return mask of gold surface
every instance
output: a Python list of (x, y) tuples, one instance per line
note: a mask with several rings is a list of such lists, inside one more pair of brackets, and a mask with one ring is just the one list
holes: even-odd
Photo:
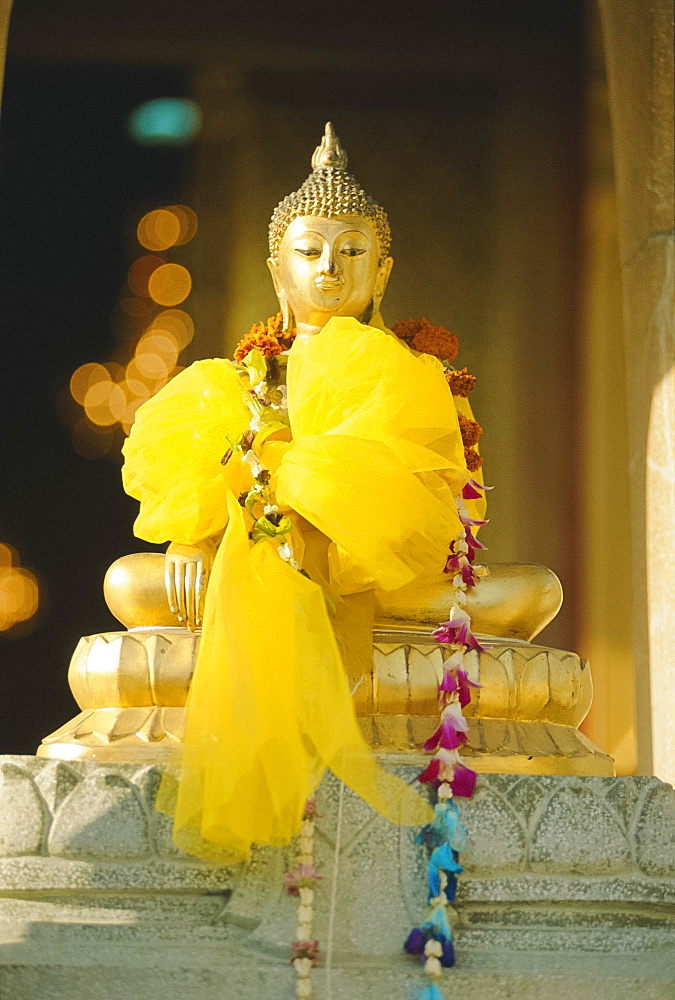
[[(472, 617), (474, 631), (480, 634), (527, 640), (531, 640), (555, 617), (562, 603), (562, 590), (559, 580), (551, 570), (534, 564), (505, 563), (491, 567), (489, 576), (481, 579), (480, 585), (468, 593), (467, 608)], [(112, 614), (128, 628), (177, 626), (178, 618), (169, 610), (164, 583), (165, 557), (157, 553), (136, 553), (118, 559), (107, 572), (104, 583), (105, 599)], [(440, 573), (437, 580), (416, 584), (388, 594), (381, 592), (376, 597), (376, 626), (383, 627), (422, 626), (433, 628), (446, 619), (451, 601), (451, 578)]]
[[(467, 609), (472, 619), (472, 628), (475, 633), (527, 640), (533, 639), (557, 614), (562, 604), (563, 596), (560, 582), (554, 573), (546, 567), (534, 564), (503, 563), (490, 568), (490, 574), (481, 579), (478, 586), (467, 591)], [(384, 626), (391, 624), (418, 624), (435, 628), (442, 621), (446, 620), (452, 600), (452, 578), (440, 573), (438, 579), (415, 584), (390, 593), (379, 592), (376, 596), (376, 624)]]
[[(37, 752), (42, 757), (162, 763), (180, 745), (185, 706), (200, 636), (184, 628), (152, 628), (83, 637), (74, 652), (69, 673), (70, 685), (82, 713), (45, 739)], [(481, 683), (465, 713), (470, 723), (466, 757), (478, 771), (508, 773), (613, 774), (613, 763), (575, 729), (588, 711), (593, 693), (588, 664), (573, 653), (511, 640), (486, 639), (484, 653), (471, 652), (466, 659), (469, 675)], [(359, 686), (353, 699), (367, 740), (376, 749), (391, 752), (418, 751), (438, 723), (437, 685), (442, 677), (444, 650), (432, 639), (429, 630), (391, 627), (374, 631), (373, 671)]]

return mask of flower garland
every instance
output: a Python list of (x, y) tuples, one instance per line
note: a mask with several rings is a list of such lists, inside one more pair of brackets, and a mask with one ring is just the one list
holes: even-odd
[(467, 593), (488, 571), (485, 566), (474, 565), (475, 552), (486, 547), (475, 538), (472, 528), (488, 523), (470, 518), (464, 500), (478, 499), (487, 487), (472, 479), (466, 485), (456, 502), (462, 529), (457, 539), (451, 545), (444, 572), (453, 573), (454, 599), (448, 617), (433, 633), (434, 638), (448, 649), (450, 655), (443, 663), (444, 673), (439, 687), (440, 725), (424, 745), (425, 750), (436, 753), (418, 778), (419, 782), (432, 784), (438, 793), (432, 822), (422, 829), (415, 842), (426, 845), (430, 853), (428, 868), (428, 903), (431, 911), (426, 921), (411, 931), (403, 946), (407, 953), (421, 957), (431, 982), (419, 995), (419, 1000), (444, 1000), (438, 984), (444, 967), (453, 967), (455, 959), (451, 928), (454, 911), (451, 906), (456, 897), (457, 877), (463, 870), (457, 858), (466, 845), (466, 833), (461, 824), (454, 797), (472, 797), (477, 774), (464, 764), (459, 751), (467, 739), (467, 723), (462, 710), (471, 702), (471, 689), (481, 686), (470, 679), (464, 667), (464, 655), (471, 650), (483, 650), (471, 630), (471, 619), (466, 609)]
[(315, 868), (313, 856), (313, 846), (315, 821), (318, 816), (315, 800), (308, 799), (305, 806), (299, 840), (300, 848), (297, 867), (284, 875), (285, 888), (289, 895), (297, 896), (299, 900), (296, 937), (291, 944), (291, 961), (297, 973), (296, 995), (299, 1000), (311, 1000), (312, 994), (311, 969), (318, 964), (319, 942), (312, 937), (313, 929), (313, 904), (315, 887), (322, 877)]
[[(258, 330), (255, 336), (257, 344), (237, 358), (240, 375), (249, 382), (248, 399), (252, 414), (249, 429), (233, 442), (221, 460), (225, 465), (235, 452), (240, 452), (244, 461), (250, 466), (254, 479), (253, 486), (239, 496), (239, 502), (254, 521), (249, 536), (253, 544), (268, 538), (278, 539), (277, 553), (296, 570), (303, 572), (295, 558), (289, 536), (293, 526), (290, 519), (279, 511), (270, 489), (270, 472), (260, 461), (260, 448), (270, 434), (290, 428), (286, 407), (286, 386), (267, 385), (268, 365), (263, 352), (270, 348)], [(287, 872), (284, 877), (286, 892), (299, 898), (298, 919), (295, 938), (291, 943), (291, 961), (297, 973), (296, 996), (299, 1000), (311, 1000), (313, 993), (310, 971), (318, 963), (319, 941), (313, 938), (313, 904), (315, 887), (322, 877), (316, 870), (313, 854), (315, 821), (318, 815), (314, 799), (308, 799), (305, 804), (299, 837), (299, 854), (296, 868)], [(268, 359), (281, 352), (280, 348), (267, 354)]]

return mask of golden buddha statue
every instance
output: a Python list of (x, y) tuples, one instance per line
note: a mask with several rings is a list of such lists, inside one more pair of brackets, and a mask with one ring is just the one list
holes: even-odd
[[(221, 527), (208, 537), (170, 542), (166, 554), (140, 553), (119, 558), (107, 572), (103, 591), (110, 611), (130, 632), (82, 639), (71, 664), (70, 683), (83, 714), (42, 742), (39, 754), (104, 759), (161, 759), (166, 747), (180, 741), (182, 710), (189, 686), (209, 582), (223, 532)], [(575, 731), (590, 707), (591, 691), (589, 668), (574, 654), (531, 645), (531, 640), (555, 617), (562, 603), (562, 588), (554, 572), (540, 565), (496, 564), (465, 597), (474, 633), (484, 638), (485, 651), (473, 654), (473, 671), (483, 686), (467, 711), (471, 724), (468, 750), (476, 770), (577, 773), (612, 773), (612, 763)], [(283, 332), (296, 331), (293, 353), (297, 358), (334, 317), (350, 317), (393, 336), (382, 323), (380, 308), (392, 268), (389, 225), (384, 210), (363, 192), (347, 170), (347, 158), (330, 122), (312, 160), (312, 172), (300, 189), (277, 205), (271, 221), (269, 268), (279, 302)], [(439, 569), (436, 577), (429, 575), (395, 589), (374, 588), (374, 668), (355, 694), (355, 706), (368, 740), (382, 750), (412, 751), (420, 746), (435, 724), (441, 652), (430, 631), (446, 617), (453, 578)], [(454, 398), (458, 412), (469, 420), (473, 417), (467, 398)], [(282, 383), (286, 352), (276, 357), (277, 382)]]
[[(369, 201), (346, 171), (347, 159), (330, 122), (312, 160), (313, 172), (298, 193), (290, 196), (276, 208), (271, 225), (269, 267), (286, 329), (296, 326), (296, 341), (305, 341), (317, 334), (332, 316), (353, 316), (364, 324), (382, 325), (379, 311), (393, 265), (388, 222), (382, 209)], [(200, 626), (209, 572), (220, 537), (191, 546), (171, 544), (165, 557), (142, 553), (123, 557), (112, 565), (105, 578), (104, 591), (110, 611), (127, 627), (185, 624), (191, 630)], [(507, 564), (493, 567), (470, 598), (470, 610), (476, 631), (488, 635), (531, 640), (555, 617), (562, 603), (562, 588), (553, 571), (538, 565)], [(378, 595), (377, 622), (383, 625), (409, 624), (434, 625), (446, 611), (448, 578), (440, 573), (437, 581), (395, 593)], [(327, 167), (337, 179), (328, 190), (320, 175)]]

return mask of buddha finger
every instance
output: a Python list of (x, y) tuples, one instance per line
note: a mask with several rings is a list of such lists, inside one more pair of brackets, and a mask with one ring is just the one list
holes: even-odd
[(196, 612), (195, 619), (195, 623), (196, 627), (201, 627), (203, 615), (206, 585), (206, 572), (204, 562), (200, 561), (197, 566), (197, 570), (195, 588), (195, 608)]
[(175, 564), (173, 560), (167, 557), (165, 560), (165, 588), (170, 611), (176, 615), (178, 612), (178, 604), (176, 591), (175, 572)]
[(196, 606), (196, 590), (197, 562), (188, 562), (185, 568), (185, 589), (186, 611), (186, 624), (190, 630), (195, 630)]
[(175, 564), (175, 585), (177, 600), (178, 621), (182, 623), (186, 621), (187, 614), (185, 592), (185, 563), (178, 560)]

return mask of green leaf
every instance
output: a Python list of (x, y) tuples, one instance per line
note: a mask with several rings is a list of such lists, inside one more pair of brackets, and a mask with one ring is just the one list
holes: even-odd
[(254, 544), (265, 538), (274, 538), (289, 533), (292, 528), (292, 523), (288, 517), (283, 516), (280, 521), (276, 526), (269, 521), (264, 515), (256, 521), (252, 530), (252, 539)]
[(263, 445), (266, 439), (278, 431), (287, 430), (288, 424), (280, 420), (276, 419), (265, 423), (261, 430), (257, 433), (252, 446), (255, 453), (259, 457)]
[(242, 365), (246, 368), (252, 387), (265, 379), (267, 372), (267, 364), (261, 352), (254, 348), (242, 359)]
[(256, 504), (262, 500), (262, 490), (258, 488), (253, 488), (248, 494), (245, 504), (245, 508), (248, 514), (253, 518), (255, 517), (253, 510)]

